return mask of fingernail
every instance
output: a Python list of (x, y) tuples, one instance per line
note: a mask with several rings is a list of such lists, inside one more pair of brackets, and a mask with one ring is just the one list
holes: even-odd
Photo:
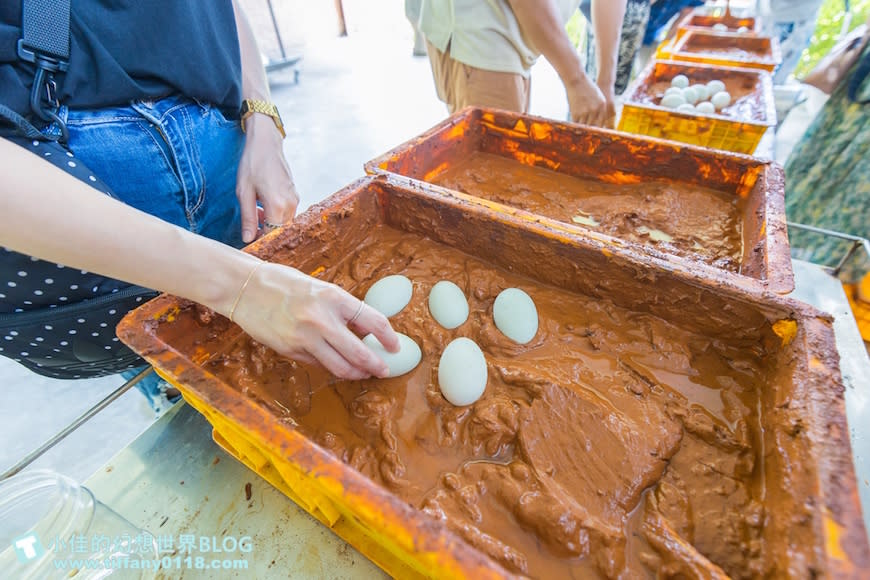
[(249, 242), (253, 240), (253, 233), (250, 229), (247, 229), (243, 230), (242, 238), (245, 243)]

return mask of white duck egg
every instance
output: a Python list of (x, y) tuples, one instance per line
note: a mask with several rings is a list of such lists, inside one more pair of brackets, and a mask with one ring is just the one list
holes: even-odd
[(715, 107), (709, 101), (705, 101), (700, 103), (696, 105), (696, 110), (701, 113), (710, 114), (715, 113)]
[(698, 97), (697, 101), (704, 101), (708, 99), (710, 95), (707, 88), (705, 84), (694, 84), (690, 86), (695, 92)]
[(707, 83), (708, 94), (708, 98), (713, 95), (719, 92), (724, 91), (726, 87), (724, 82), (720, 80), (716, 79), (717, 80), (712, 80)]
[(671, 86), (681, 88), (685, 88), (689, 86), (689, 80), (687, 76), (681, 74), (674, 77), (671, 82)]
[(678, 106), (676, 110), (691, 113), (695, 112), (696, 110), (695, 106), (689, 103), (685, 103), (679, 106)]
[(411, 299), (413, 288), (411, 281), (403, 275), (390, 275), (379, 280), (370, 287), (364, 298), (364, 302), (387, 317), (391, 317), (405, 308)]
[(443, 327), (447, 329), (454, 329), (461, 325), (467, 320), (469, 313), (469, 308), (467, 300), (462, 290), (454, 282), (443, 280), (436, 283), (432, 288), (429, 295), (429, 310), (435, 320)]
[(493, 307), (493, 317), (497, 328), (510, 339), (520, 344), (525, 344), (532, 340), (537, 332), (538, 326), (538, 316), (535, 304), (530, 296), (522, 290), (517, 288), (509, 288), (504, 290), (496, 297)]
[(683, 96), (686, 102), (686, 103), (693, 104), (699, 100), (699, 96), (693, 87), (688, 87), (683, 89)]
[(457, 406), (465, 406), (474, 403), (481, 397), (485, 390), (487, 382), (487, 369), (486, 360), (482, 351), (474, 341), (465, 337), (459, 337), (450, 342), (445, 349), (441, 357), (438, 368), (438, 377), (439, 387), (446, 400)]
[(408, 336), (397, 332), (400, 348), (398, 352), (394, 353), (388, 352), (380, 342), (373, 334), (369, 334), (362, 339), (363, 343), (377, 356), (386, 363), (389, 369), (388, 377), (396, 377), (407, 373), (417, 367), (421, 360), (422, 355), (420, 347)]
[(675, 94), (682, 96), (682, 89), (678, 87), (672, 86), (667, 88), (664, 94), (664, 95)]
[(671, 108), (671, 109), (676, 108), (681, 105), (686, 103), (686, 101), (682, 94), (669, 94), (671, 95), (666, 95), (661, 99), (660, 104), (662, 107)]
[(720, 91), (713, 95), (711, 99), (712, 105), (718, 110), (728, 106), (731, 101), (731, 97), (729, 93), (725, 91)]
[(722, 32), (726, 32), (729, 30), (727, 25), (726, 25), (722, 23), (717, 23), (713, 25), (712, 29), (715, 31)]
[(749, 28), (745, 26), (740, 26), (737, 30), (738, 33), (747, 33), (749, 32)]

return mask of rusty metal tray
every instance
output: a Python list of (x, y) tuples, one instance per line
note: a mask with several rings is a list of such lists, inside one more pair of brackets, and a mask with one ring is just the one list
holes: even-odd
[[(473, 263), (470, 274), (493, 272), (506, 283), (543, 289), (554, 296), (603, 306), (605, 313), (629, 312), (638, 329), (653, 323), (664, 335), (633, 338), (662, 346), (675, 342), (701, 358), (724, 356), (722, 372), (740, 380), (699, 385), (697, 394), (671, 393), (673, 409), (690, 409), (709, 403), (743, 411), (752, 421), (693, 423), (713, 441), (720, 441), (726, 463), (733, 454), (728, 433), (746, 428), (750, 448), (733, 456), (748, 467), (747, 510), (724, 510), (754, 530), (765, 547), (750, 557), (758, 575), (790, 574), (834, 578), (859, 578), (870, 562), (858, 501), (830, 318), (804, 304), (728, 279), (713, 282), (664, 260), (568, 233), (551, 222), (531, 220), (524, 214), (494, 211), (484, 201), (445, 195), (423, 185), (407, 185), (388, 175), (359, 180), (303, 214), (294, 225), (275, 231), (246, 249), (266, 260), (283, 263), (328, 280), (341, 281), (349, 291), (361, 296), (374, 275), (419, 272), (421, 265), (401, 242), (387, 263), (371, 263), (366, 252), (386, 240), (423, 240), (444, 259), (428, 267), (442, 273), (459, 263)], [(323, 408), (332, 399), (312, 398), (331, 384), (349, 400), (379, 406), (378, 397), (388, 396), (391, 409), (407, 409), (431, 388), (438, 346), (424, 342), (424, 361), (411, 374), (387, 381), (336, 382), (324, 372), (271, 354), (229, 321), (187, 301), (164, 294), (128, 315), (117, 328), (122, 340), (151, 363), (213, 424), (216, 441), (392, 574), (402, 577), (484, 578), (510, 576), (512, 572), (473, 547), (447, 522), (431, 517), (338, 458), (333, 439), (311, 437), (313, 416), (331, 430), (355, 405)], [(724, 537), (734, 538), (733, 529), (705, 530), (715, 541), (699, 548), (689, 542), (705, 524), (705, 511), (719, 494), (733, 498), (733, 482), (710, 467), (692, 472), (710, 485), (699, 491), (701, 505), (688, 496), (697, 531), (673, 529), (665, 516), (651, 518), (643, 528), (650, 539), (648, 549), (676, 555), (657, 564), (693, 577), (722, 577), (723, 570), (701, 552), (731, 555), (741, 564), (748, 554), (734, 554)], [(485, 345), (491, 377), (481, 403), (525, 384), (509, 367), (521, 353)], [(417, 279), (409, 315), (392, 320), (400, 332), (418, 324), (430, 280)], [(547, 341), (577, 341), (586, 331), (543, 318)], [(598, 366), (597, 384), (632, 380), (625, 370)], [(472, 275), (463, 284), (471, 300), (486, 302), (492, 289), (476, 287)], [(457, 329), (480, 342), (487, 325), (483, 311), (479, 323)], [(638, 389), (637, 396), (667, 393), (666, 378)], [(389, 445), (388, 432), (375, 423), (371, 445)], [(556, 389), (592, 389), (580, 375)], [(601, 555), (567, 561), (574, 568), (598, 564)], [(604, 340), (602, 354), (618, 357), (621, 347)], [(431, 413), (451, 414), (450, 409), (428, 397)], [(527, 386), (531, 397), (546, 383), (532, 381)], [(737, 364), (733, 360), (752, 360), (759, 373)], [(419, 418), (408, 416), (400, 424), (413, 427)], [(626, 358), (620, 364), (634, 370), (637, 362)], [(280, 382), (251, 389), (266, 378)], [(539, 362), (540, 373), (558, 362)]]
[(706, 30), (712, 30), (715, 25), (719, 24), (723, 24), (728, 27), (729, 32), (737, 32), (740, 28), (744, 28), (748, 29), (748, 33), (758, 34), (761, 30), (761, 21), (754, 16), (746, 15), (724, 14), (726, 13), (716, 14), (711, 13), (701, 10), (696, 9), (691, 11), (687, 14), (675, 24), (678, 36), (685, 31), (697, 29)]
[[(510, 161), (509, 169), (537, 168), (554, 172), (549, 176), (578, 180), (563, 192), (548, 191), (544, 201), (525, 194), (540, 194), (541, 185), (528, 188), (519, 180), (514, 188), (498, 187), (467, 193), (496, 202), (503, 211), (528, 212), (526, 219), (558, 222), (558, 226), (579, 236), (591, 237), (671, 260), (688, 270), (705, 272), (713, 278), (724, 272), (753, 280), (776, 292), (787, 293), (794, 287), (784, 213), (784, 183), (782, 169), (774, 163), (745, 156), (551, 120), (493, 109), (469, 108), (459, 112), (419, 136), (366, 163), (367, 173), (390, 173), (428, 184), (438, 184), (445, 174), (480, 153)], [(662, 217), (648, 226), (687, 235), (673, 244), (655, 242), (633, 227), (630, 204), (626, 214), (614, 215), (614, 226), (609, 232), (575, 221), (583, 218), (568, 209), (610, 211), (607, 191), (616, 195), (642, 193), (647, 186), (673, 188), (690, 200), (714, 199), (727, 204), (713, 220), (732, 220), (723, 231), (732, 237), (732, 261), (724, 263), (692, 246), (690, 227), (708, 227), (694, 225), (703, 210), (687, 203), (678, 209), (687, 224), (684, 229), (677, 215)], [(599, 187), (609, 188), (601, 195), (596, 194), (594, 207), (586, 205), (585, 193)], [(467, 194), (449, 187), (450, 194), (462, 196)], [(638, 207), (648, 202), (638, 199)], [(656, 204), (655, 196), (648, 203)]]
[(702, 63), (725, 66), (762, 69), (772, 73), (781, 62), (781, 53), (778, 41), (774, 38), (766, 36), (696, 29), (688, 31), (673, 42), (661, 45), (657, 52), (657, 58), (663, 59)]

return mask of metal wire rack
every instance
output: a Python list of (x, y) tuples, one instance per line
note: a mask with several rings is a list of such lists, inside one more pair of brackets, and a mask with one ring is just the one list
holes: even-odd
[(799, 229), (823, 236), (835, 238), (851, 242), (848, 248), (835, 266), (820, 264), (816, 264), (832, 276), (838, 277), (844, 266), (862, 249), (870, 261), (870, 240), (862, 237), (808, 225), (791, 222), (786, 222), (789, 228)]

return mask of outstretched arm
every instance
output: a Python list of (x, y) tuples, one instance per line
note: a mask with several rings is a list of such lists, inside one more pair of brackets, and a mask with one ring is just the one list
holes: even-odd
[[(257, 200), (263, 205), (265, 221), (274, 224), (285, 224), (293, 219), (299, 201), (291, 171), (283, 154), (282, 137), (271, 117), (255, 113), (246, 120), (246, 141), (238, 172), (236, 192), (241, 205), (242, 219), (242, 238), (246, 243), (254, 240), (257, 234), (259, 217), (257, 210)], [(240, 46), (243, 83), (242, 90), (244, 99), (270, 101), (268, 82), (254, 34), (245, 15), (237, 1), (233, 0), (234, 11)]]
[[(318, 361), (341, 378), (360, 379), (373, 375), (385, 377), (388, 371), (384, 363), (369, 351), (348, 326), (361, 302), (337, 286), (312, 278), (292, 268), (260, 261), (254, 256), (190, 232), (132, 208), (101, 193), (12, 142), (0, 138), (0, 234), (0, 245), (23, 253), (188, 298), (229, 317), (235, 303), (234, 320), (254, 338), (284, 355), (305, 362)], [(361, 334), (373, 333), (390, 350), (398, 349), (398, 339), (386, 318), (366, 305), (352, 326)]]
[(584, 72), (581, 61), (565, 29), (553, 0), (508, 0), (527, 40), (551, 63), (565, 86), (572, 120), (576, 122), (601, 126), (606, 120), (606, 102), (602, 93)]

